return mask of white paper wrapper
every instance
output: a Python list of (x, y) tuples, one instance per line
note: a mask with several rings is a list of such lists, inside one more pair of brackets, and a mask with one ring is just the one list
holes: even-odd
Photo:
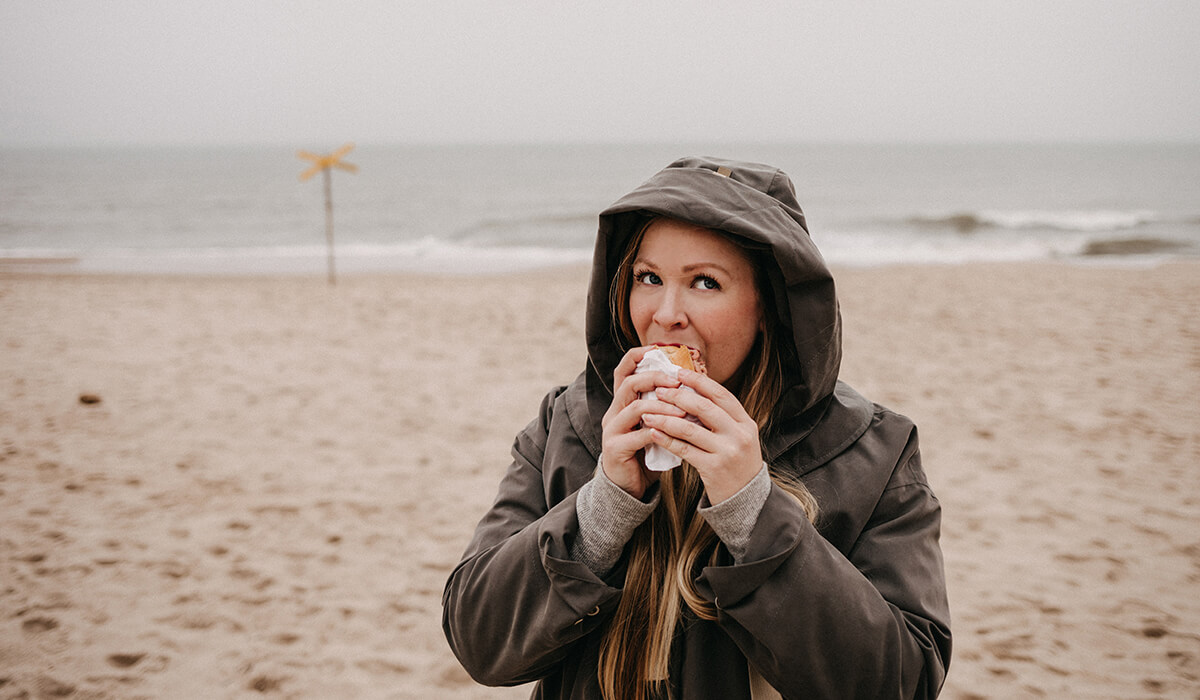
[[(654, 349), (647, 352), (635, 368), (635, 373), (650, 371), (661, 371), (673, 378), (677, 378), (680, 368), (669, 360), (666, 354), (661, 350)], [(658, 444), (651, 444), (644, 450), (644, 459), (646, 467), (653, 471), (666, 471), (679, 466), (682, 460)], [(642, 399), (651, 398), (657, 399), (656, 391), (652, 391), (641, 394)], [(683, 387), (690, 391), (690, 387)]]

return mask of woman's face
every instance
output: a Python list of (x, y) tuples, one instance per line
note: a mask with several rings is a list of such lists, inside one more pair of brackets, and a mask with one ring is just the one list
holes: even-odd
[(632, 267), (633, 279), (629, 299), (630, 316), (641, 344), (683, 344), (697, 349), (706, 363), (710, 378), (722, 383), (733, 377), (749, 354), (763, 325), (763, 313), (757, 289), (755, 271), (749, 259), (737, 245), (714, 231), (671, 219), (656, 219), (646, 230)]

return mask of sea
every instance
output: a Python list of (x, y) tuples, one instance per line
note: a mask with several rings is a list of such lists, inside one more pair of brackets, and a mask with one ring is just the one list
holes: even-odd
[(707, 155), (773, 164), (791, 175), (814, 241), (832, 266), (854, 266), (1056, 260), (1088, 265), (1148, 265), (1200, 257), (1200, 144), (798, 144), (358, 145), (341, 159), (358, 170), (332, 169), (329, 219), (322, 175), (300, 180), (309, 163), (297, 151), (330, 152), (343, 143), (288, 146), (183, 147), (12, 148), (0, 150), (0, 259), (5, 266), (88, 273), (204, 274), (344, 274), (387, 272), (490, 274), (581, 263), (590, 260), (598, 212), (681, 155)]

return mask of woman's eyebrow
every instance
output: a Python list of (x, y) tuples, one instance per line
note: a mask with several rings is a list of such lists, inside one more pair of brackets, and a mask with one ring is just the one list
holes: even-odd
[[(706, 270), (710, 269), (715, 270), (722, 275), (729, 277), (733, 276), (730, 270), (722, 267), (720, 263), (689, 263), (679, 270), (682, 275), (690, 275), (696, 273), (697, 270)], [(652, 270), (660, 276), (672, 276), (663, 274), (661, 268), (657, 265), (645, 258), (635, 258), (633, 267), (640, 267)]]
[(699, 263), (694, 263), (684, 266), (681, 270), (685, 273), (690, 273), (698, 270), (710, 268), (714, 269), (727, 276), (733, 276), (726, 268), (715, 262), (701, 262)]
[[(698, 270), (713, 269), (727, 276), (732, 276), (728, 269), (718, 263), (712, 262), (698, 262), (686, 265), (681, 268), (682, 274), (690, 274)], [(634, 260), (633, 266), (642, 266), (659, 272), (662, 269), (652, 261), (644, 258), (639, 257)]]

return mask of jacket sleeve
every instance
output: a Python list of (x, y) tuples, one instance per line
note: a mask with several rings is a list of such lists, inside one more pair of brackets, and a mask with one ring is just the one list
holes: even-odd
[[(563, 494), (557, 504), (551, 501), (567, 488), (544, 475), (545, 448), (553, 420), (553, 393), (543, 403), (541, 413), (516, 439), (512, 452), (513, 459), (500, 485), (497, 499), (479, 524), (463, 558), (448, 579), (443, 596), (443, 628), (451, 648), (472, 678), (485, 685), (516, 685), (541, 678), (616, 607), (620, 593), (570, 556), (570, 546), (578, 530), (574, 493)], [(577, 450), (566, 449), (562, 452), (591, 462), (577, 466), (590, 475), (596, 464), (580, 444)]]
[(745, 559), (739, 565), (709, 566), (701, 574), (697, 584), (718, 608), (718, 621), (767, 681), (785, 697), (828, 698), (934, 698), (939, 693), (950, 658), (949, 614), (939, 540), (940, 506), (925, 481), (914, 429), (878, 499), (846, 554), (824, 538), (808, 521), (798, 503), (774, 485), (752, 533)]

